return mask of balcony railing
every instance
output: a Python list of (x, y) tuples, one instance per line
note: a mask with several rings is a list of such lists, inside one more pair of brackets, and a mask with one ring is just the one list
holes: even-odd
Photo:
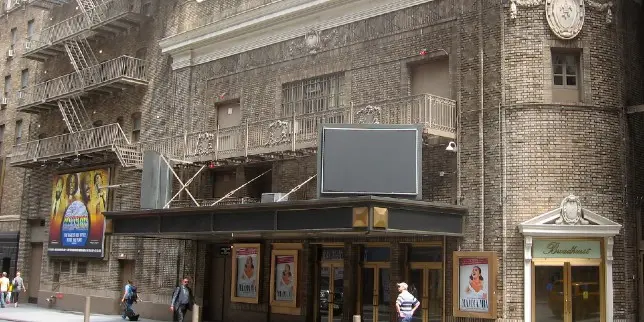
[(317, 147), (319, 125), (326, 123), (352, 124), (361, 123), (397, 124), (423, 124), (426, 133), (451, 138), (455, 137), (456, 126), (455, 122), (456, 110), (456, 101), (429, 94), (425, 94), (371, 103), (338, 108), (312, 113), (292, 116), (276, 119), (251, 122), (238, 126), (153, 140), (139, 143), (141, 151), (152, 150), (177, 159), (191, 161), (219, 160), (310, 148)]
[(25, 5), (32, 5), (41, 8), (46, 9), (50, 9), (55, 6), (65, 4), (71, 0), (5, 0), (5, 11), (9, 12), (13, 11)]
[(30, 163), (59, 158), (67, 157), (101, 151), (111, 150), (115, 142), (119, 139), (125, 136), (119, 124), (116, 123), (72, 133), (52, 137), (23, 143), (15, 145), (11, 157), (11, 164)]
[[(93, 8), (86, 14), (80, 13), (62, 21), (42, 29), (40, 33), (34, 34), (28, 38), (25, 47), (25, 55), (38, 51), (46, 47), (60, 43), (65, 40), (79, 35), (84, 32), (107, 23), (120, 17), (127, 14), (134, 13), (138, 14), (139, 7), (135, 5), (138, 1), (126, 0), (114, 0), (99, 4)], [(96, 20), (97, 16), (101, 20)]]
[(22, 91), (18, 98), (18, 107), (22, 108), (63, 98), (83, 90), (89, 90), (118, 81), (123, 81), (143, 84), (147, 83), (146, 66), (145, 61), (137, 58), (126, 56), (122, 56), (82, 70), (80, 74), (75, 72), (58, 77), (29, 87)]

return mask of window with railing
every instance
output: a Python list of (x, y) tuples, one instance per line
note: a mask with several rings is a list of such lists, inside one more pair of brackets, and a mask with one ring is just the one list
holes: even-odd
[(320, 112), (336, 108), (341, 106), (343, 95), (342, 91), (344, 83), (344, 74), (334, 74), (288, 83), (283, 85), (282, 94), (282, 117)]
[(8, 98), (11, 90), (11, 77), (12, 76), (9, 75), (5, 76), (4, 85), (4, 91), (3, 96), (4, 98)]
[(29, 85), (29, 69), (23, 69), (21, 72), (21, 91), (28, 87)]

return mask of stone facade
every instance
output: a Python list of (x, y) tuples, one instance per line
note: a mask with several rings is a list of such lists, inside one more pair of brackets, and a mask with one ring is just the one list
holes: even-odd
[[(269, 0), (207, 1), (202, 5), (186, 0), (152, 0), (152, 17), (139, 26), (90, 45), (100, 61), (144, 51), (149, 85), (92, 99), (85, 105), (93, 122), (120, 123), (128, 136), (132, 130), (132, 115), (142, 113), (142, 141), (216, 128), (217, 120), (216, 104), (239, 100), (243, 119), (250, 122), (280, 117), (283, 84), (336, 73), (344, 74), (343, 94), (347, 104), (361, 105), (411, 95), (411, 65), (426, 61), (449, 57), (449, 86), (458, 105), (458, 154), (445, 151), (446, 139), (427, 139), (423, 148), (423, 198), (429, 201), (466, 205), (469, 209), (463, 239), (450, 239), (446, 246), (446, 281), (451, 281), (451, 250), (493, 250), (499, 257), (498, 316), (505, 321), (523, 321), (523, 238), (516, 225), (557, 207), (562, 198), (571, 193), (581, 196), (584, 206), (624, 226), (615, 241), (614, 288), (614, 319), (634, 322), (638, 313), (637, 284), (630, 281), (638, 275), (636, 213), (644, 193), (640, 178), (644, 149), (640, 129), (644, 123), (641, 113), (626, 114), (626, 106), (644, 104), (641, 20), (641, 6), (633, 1), (618, 2), (611, 8), (614, 20), (606, 24), (607, 7), (587, 1), (584, 28), (574, 40), (561, 40), (553, 34), (545, 20), (545, 6), (518, 3), (516, 18), (511, 17), (511, 3), (485, 0), (473, 1), (445, 0), (428, 2), (406, 9), (320, 31), (320, 46), (313, 55), (301, 36), (198, 65), (172, 70), (173, 57), (160, 51), (159, 40), (209, 23), (222, 21), (245, 11), (273, 4)], [(73, 309), (80, 296), (91, 295), (106, 301), (104, 312), (113, 312), (121, 289), (119, 259), (135, 259), (135, 280), (148, 305), (144, 309), (148, 317), (165, 318), (157, 309), (165, 305), (178, 278), (185, 275), (194, 277), (198, 299), (203, 299), (208, 243), (182, 240), (109, 236), (105, 242), (105, 259), (89, 261), (87, 273), (77, 273), (78, 259), (52, 259), (44, 248), (39, 303), (55, 292), (70, 294), (56, 304)], [(71, 166), (24, 169), (8, 166), (3, 176), (0, 232), (21, 231), (17, 268), (29, 274), (31, 222), (43, 220), (48, 229), (52, 174), (103, 165), (112, 168), (111, 184), (140, 182), (140, 171), (121, 168), (115, 156)], [(0, 123), (6, 124), (0, 157), (9, 157), (15, 138), (15, 120), (23, 119), (23, 140), (64, 134), (65, 126), (57, 109), (34, 115), (17, 113), (15, 103), (0, 110)], [(553, 95), (551, 48), (581, 52), (580, 102), (560, 104)], [(316, 156), (270, 162), (271, 192), (287, 192), (316, 173)], [(30, 68), (30, 83), (49, 79), (74, 71), (63, 53), (54, 60), (38, 63), (17, 57), (2, 63), (4, 75), (12, 74), (12, 89), (18, 91), (21, 70)], [(34, 19), (37, 33), (45, 22), (52, 24), (79, 12), (73, 2), (48, 12), (30, 7), (3, 15), (0, 22), (7, 31), (16, 26), (21, 36), (29, 19)], [(198, 198), (213, 198), (213, 172), (230, 172), (238, 187), (254, 177), (244, 164), (206, 170), (189, 189)], [(266, 319), (268, 294), (262, 294), (262, 304), (230, 304), (227, 316), (235, 321)], [(136, 184), (110, 190), (111, 211), (136, 208), (140, 191)], [(315, 179), (290, 196), (290, 200), (316, 198)], [(305, 239), (301, 263), (310, 263), (309, 272), (313, 272), (313, 249)], [(53, 283), (54, 265), (70, 260), (71, 270), (60, 274), (60, 282)], [(312, 299), (312, 276), (303, 276), (298, 289)], [(345, 244), (347, 270), (351, 261), (358, 249)], [(0, 55), (8, 50), (8, 33), (0, 35)], [(400, 240), (386, 239), (392, 243), (394, 261), (400, 254)], [(197, 171), (187, 167), (179, 172), (185, 181)], [(402, 278), (402, 267), (392, 267), (392, 277)], [(263, 289), (268, 290), (269, 270), (265, 270)], [(305, 307), (300, 314), (305, 317), (314, 307)], [(445, 303), (448, 319), (451, 314), (450, 300)], [(249, 189), (241, 189), (235, 196), (246, 196)], [(274, 242), (290, 242), (264, 240), (265, 250)], [(452, 299), (448, 286), (445, 299)], [(262, 265), (269, 268), (268, 255)], [(19, 53), (23, 36), (16, 45)], [(427, 48), (427, 56), (417, 54)]]

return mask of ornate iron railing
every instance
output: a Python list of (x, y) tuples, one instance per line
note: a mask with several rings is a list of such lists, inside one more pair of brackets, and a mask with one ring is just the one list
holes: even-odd
[(68, 74), (28, 87), (20, 92), (18, 96), (18, 108), (44, 102), (56, 100), (76, 93), (80, 91), (102, 86), (120, 79), (138, 82), (147, 82), (146, 67), (145, 61), (140, 59), (128, 56), (121, 56), (116, 58), (85, 69), (80, 74), (75, 72)]
[(139, 147), (142, 151), (153, 150), (173, 158), (189, 161), (217, 160), (316, 147), (320, 125), (327, 123), (352, 124), (359, 123), (400, 124), (422, 124), (426, 132), (453, 138), (456, 130), (456, 101), (429, 94), (423, 94), (367, 104), (353, 105), (312, 113), (297, 115), (275, 119), (250, 122), (237, 126), (188, 134), (142, 142)]
[(12, 164), (19, 163), (44, 161), (59, 158), (112, 149), (116, 141), (124, 137), (124, 133), (119, 124), (115, 123), (76, 132), (18, 144), (14, 146), (10, 159)]
[(118, 18), (129, 13), (138, 13), (140, 5), (136, 5), (141, 1), (125, 0), (114, 0), (101, 3), (93, 8), (87, 13), (80, 13), (69, 18), (42, 29), (41, 33), (36, 33), (29, 37), (25, 43), (25, 54), (29, 54), (37, 51), (43, 48), (56, 44), (87, 31), (94, 27)]

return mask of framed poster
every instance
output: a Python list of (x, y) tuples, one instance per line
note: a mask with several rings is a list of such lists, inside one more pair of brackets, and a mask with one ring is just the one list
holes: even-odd
[(270, 300), (270, 304), (274, 306), (297, 307), (297, 291), (298, 269), (298, 250), (273, 250), (271, 254), (271, 271), (270, 292), (271, 296)]
[(453, 315), (456, 317), (462, 317), (492, 319), (496, 319), (496, 294), (497, 260), (495, 252), (453, 252)]
[(52, 189), (50, 219), (48, 256), (65, 256), (103, 258), (104, 253), (104, 243), (105, 219), (103, 213), (107, 210), (108, 190), (104, 187), (109, 184), (110, 174), (109, 169), (105, 168), (73, 173), (55, 174), (51, 183)]
[(260, 244), (234, 244), (232, 251), (232, 265), (231, 294), (231, 302), (258, 303), (258, 290), (260, 273), (261, 253)]

